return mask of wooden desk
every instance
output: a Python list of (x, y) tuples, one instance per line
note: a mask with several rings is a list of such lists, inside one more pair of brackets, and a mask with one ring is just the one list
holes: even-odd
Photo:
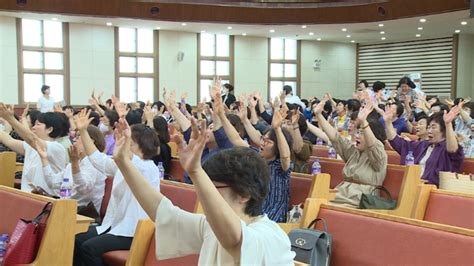
[(77, 214), (76, 217), (75, 234), (77, 234), (82, 233), (87, 231), (90, 225), (90, 224), (94, 222), (94, 219), (93, 219), (89, 217)]

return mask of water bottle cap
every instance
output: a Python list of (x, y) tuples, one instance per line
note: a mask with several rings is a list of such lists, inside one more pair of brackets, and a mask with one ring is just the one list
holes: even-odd
[(6, 241), (8, 239), (8, 235), (6, 234), (4, 234), (0, 236), (0, 241)]
[(69, 182), (69, 178), (66, 177), (62, 180), (65, 182)]
[(158, 165), (163, 165), (163, 162), (158, 162)]

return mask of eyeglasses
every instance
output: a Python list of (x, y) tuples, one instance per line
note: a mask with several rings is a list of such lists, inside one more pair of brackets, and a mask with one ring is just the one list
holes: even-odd
[(230, 187), (230, 185), (217, 185), (215, 186), (217, 190), (218, 189)]

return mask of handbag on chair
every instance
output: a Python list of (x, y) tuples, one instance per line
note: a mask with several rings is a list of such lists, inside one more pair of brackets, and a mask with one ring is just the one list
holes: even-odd
[[(391, 210), (395, 209), (397, 205), (397, 201), (392, 199), (390, 193), (385, 187), (381, 186), (378, 186), (374, 188), (370, 194), (362, 194), (359, 206), (360, 209), (382, 209)], [(374, 194), (376, 190), (380, 190), (384, 192), (385, 192), (388, 197), (388, 199), (383, 198)]]
[(48, 202), (44, 207), (40, 214), (36, 216), (33, 220), (20, 219), (17, 223), (15, 228), (8, 243), (5, 257), (3, 265), (7, 265), (28, 264), (34, 261), (41, 242), (46, 225), (45, 222), (49, 216), (52, 208), (52, 203)]

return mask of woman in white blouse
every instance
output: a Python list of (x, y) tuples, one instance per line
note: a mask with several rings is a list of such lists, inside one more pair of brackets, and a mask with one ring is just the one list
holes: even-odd
[(37, 104), (37, 108), (41, 113), (52, 112), (54, 109), (54, 105), (55, 103), (53, 97), (50, 96), (50, 87), (46, 85), (43, 85), (41, 89), (42, 95), (38, 100)]
[[(51, 168), (46, 152), (41, 146), (37, 146), (36, 149), (41, 158), (43, 166), (43, 174), (50, 189), (55, 192), (55, 196), (59, 196), (59, 189), (64, 178), (67, 177), (74, 185), (71, 198), (77, 200), (79, 209), (87, 206), (92, 202), (98, 214), (99, 213), (104, 193), (106, 176), (94, 167), (85, 153), (83, 144), (77, 132), (75, 139), (75, 143), (68, 149), (70, 162), (63, 171), (55, 173)], [(102, 153), (105, 148), (105, 142), (104, 137), (99, 128), (91, 125), (87, 127), (87, 132), (92, 139), (95, 146)]]
[(279, 226), (262, 213), (261, 209), (268, 190), (270, 180), (268, 166), (258, 153), (248, 148), (235, 148), (222, 150), (213, 155), (201, 165), (201, 155), (206, 142), (206, 124), (203, 120), (198, 131), (195, 120), (192, 120), (194, 134), (186, 148), (184, 142), (180, 143), (180, 162), (193, 181), (198, 198), (204, 209), (204, 215), (186, 212), (176, 207), (165, 197), (151, 186), (135, 167), (130, 159), (130, 134), (125, 134), (117, 143), (114, 159), (136, 197), (151, 219), (155, 220), (156, 228), (156, 255), (159, 260), (199, 253), (199, 265), (294, 265), (294, 252), (292, 252), (289, 239)]
[[(84, 146), (85, 151), (94, 167), (107, 176), (114, 176), (112, 194), (109, 202), (106, 214), (100, 226), (91, 226), (87, 232), (76, 236), (75, 244), (74, 265), (105, 265), (102, 259), (102, 254), (114, 250), (128, 250), (130, 248), (138, 221), (147, 217), (147, 215), (138, 203), (124, 179), (122, 174), (112, 159), (105, 154), (98, 151), (88, 133), (87, 128), (92, 118), (89, 119), (90, 111), (84, 110), (75, 117), (75, 122)], [(127, 130), (131, 131), (132, 147), (129, 159), (146, 179), (151, 184), (150, 190), (155, 191), (159, 191), (159, 171), (157, 167), (151, 159), (159, 152), (159, 140), (156, 132), (152, 129), (142, 124), (138, 124)], [(121, 136), (124, 126), (119, 126), (126, 123), (123, 116), (117, 129), (116, 136)]]

